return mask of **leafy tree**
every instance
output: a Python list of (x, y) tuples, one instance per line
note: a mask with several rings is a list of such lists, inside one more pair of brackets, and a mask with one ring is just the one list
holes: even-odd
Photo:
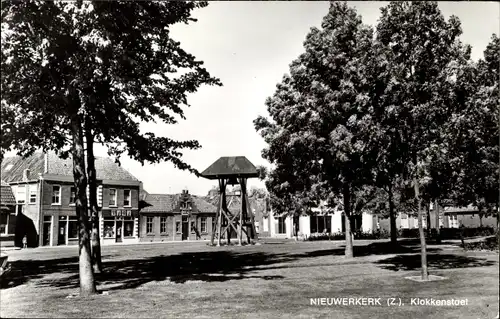
[[(263, 151), (263, 156), (276, 166), (274, 173), (275, 186), (269, 189), (281, 201), (288, 203), (292, 202), (289, 198), (299, 198), (302, 203), (310, 204), (320, 199), (332, 202), (341, 197), (347, 221), (351, 219), (353, 195), (372, 181), (375, 145), (370, 133), (372, 125), (369, 111), (372, 86), (366, 79), (371, 74), (368, 65), (373, 53), (372, 46), (373, 33), (371, 29), (363, 25), (355, 10), (342, 3), (333, 2), (322, 23), (322, 29), (312, 28), (304, 43), (305, 51), (290, 66), (290, 72), (277, 87), (275, 95), (266, 102), (273, 123), (262, 117), (255, 120), (255, 126), (270, 146)], [(346, 221), (346, 257), (353, 257), (353, 245), (350, 223)]]
[(412, 183), (418, 208), (419, 231), (421, 240), (422, 276), (424, 280), (428, 279), (425, 236), (422, 226), (422, 184), (428, 184), (430, 178), (428, 164), (437, 150), (441, 136), (440, 127), (450, 119), (450, 102), (447, 98), (453, 86), (453, 69), (449, 67), (458, 57), (461, 52), (458, 38), (461, 32), (459, 19), (453, 16), (446, 22), (435, 2), (391, 2), (387, 7), (383, 8), (380, 20), (377, 26), (377, 40), (385, 46), (390, 67), (391, 81), (385, 92), (387, 99), (385, 105), (396, 120), (394, 123), (395, 129), (400, 130), (405, 152), (399, 153), (407, 167), (408, 176)]
[[(86, 192), (88, 172), (90, 179), (95, 179), (92, 155), (92, 144), (96, 142), (108, 145), (109, 154), (118, 158), (125, 152), (140, 163), (170, 161), (178, 168), (198, 173), (182, 160), (181, 149), (199, 149), (198, 141), (176, 141), (147, 132), (142, 132), (139, 126), (141, 122), (154, 122), (158, 120), (173, 125), (177, 120), (174, 115), (184, 118), (181, 106), (187, 104), (186, 96), (203, 84), (218, 85), (219, 81), (211, 76), (194, 57), (180, 48), (180, 43), (170, 37), (168, 27), (174, 23), (194, 21), (189, 15), (193, 9), (207, 6), (207, 2), (71, 2), (31, 1), (27, 2), (5, 1), (2, 12), (2, 153), (13, 148), (26, 157), (38, 148), (57, 151), (62, 157), (71, 154), (73, 161), (75, 185), (77, 191), (76, 209), (79, 222), (80, 292), (85, 296), (96, 292), (91, 263), (89, 227)], [(87, 139), (89, 169), (85, 170), (84, 135)]]
[(457, 82), (460, 82), (460, 98), (458, 102), (459, 108), (455, 113), (450, 126), (454, 134), (450, 136), (450, 143), (457, 160), (459, 169), (458, 180), (454, 198), (456, 203), (463, 205), (474, 204), (482, 214), (498, 214), (499, 174), (499, 145), (498, 141), (499, 131), (499, 114), (498, 103), (499, 89), (500, 39), (494, 34), (484, 53), (484, 58), (463, 71)]

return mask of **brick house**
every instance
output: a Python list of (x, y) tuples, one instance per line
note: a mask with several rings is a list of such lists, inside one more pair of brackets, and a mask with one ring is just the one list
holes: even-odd
[(188, 190), (184, 190), (181, 194), (149, 194), (145, 193), (141, 200), (144, 204), (140, 211), (140, 242), (147, 242), (180, 241), (189, 240), (210, 240), (213, 229), (213, 224), (216, 213), (216, 207), (201, 197), (189, 194)]
[[(43, 246), (72, 245), (78, 244), (78, 226), (76, 218), (75, 197), (75, 190), (73, 178), (73, 167), (71, 159), (63, 160), (53, 153), (37, 153), (25, 159), (17, 156), (4, 158), (1, 164), (2, 177), (11, 187), (17, 202), (16, 213), (16, 246), (20, 245), (19, 238), (27, 236), (29, 247)], [(140, 181), (109, 158), (101, 157), (96, 157), (95, 161), (97, 180), (101, 243), (103, 245), (114, 243), (138, 242), (138, 212)]]

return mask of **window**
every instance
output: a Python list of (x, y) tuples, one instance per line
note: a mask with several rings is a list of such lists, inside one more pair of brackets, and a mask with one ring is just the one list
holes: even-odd
[(106, 238), (114, 238), (115, 236), (115, 221), (113, 220), (104, 220), (103, 237)]
[(53, 185), (55, 186), (52, 186), (52, 205), (60, 205), (61, 203), (61, 186), (57, 185)]
[(74, 239), (78, 238), (78, 224), (77, 217), (75, 216), (71, 216), (69, 217), (68, 228), (68, 238), (70, 239)]
[(30, 186), (30, 192), (29, 203), (31, 204), (35, 204), (37, 199), (37, 189), (35, 185), (31, 185), (33, 186)]
[(181, 232), (181, 223), (180, 221), (176, 221), (176, 233), (180, 234)]
[(286, 217), (278, 217), (278, 233), (281, 234), (285, 234), (286, 232), (286, 225), (285, 220), (286, 222)]
[(260, 222), (256, 221), (254, 223), (256, 233), (259, 233), (260, 227), (259, 223)]
[(448, 226), (451, 228), (459, 228), (458, 220), (457, 215), (450, 215), (449, 218), (450, 225)]
[(18, 204), (24, 204), (26, 200), (26, 187), (23, 185), (19, 185), (18, 187), (17, 185), (16, 195), (16, 199)]
[(167, 218), (165, 217), (161, 217), (160, 220), (160, 233), (165, 234), (163, 233), (167, 233)]
[(10, 216), (12, 215), (9, 213), (1, 213), (0, 216), (0, 234), (2, 235), (13, 234), (15, 226), (13, 225), (15, 222), (15, 215)]
[(153, 217), (147, 217), (146, 220), (146, 233), (151, 234), (149, 233), (153, 233)]
[(207, 217), (201, 217), (201, 223), (200, 227), (201, 229), (201, 233), (207, 233)]
[(265, 217), (263, 219), (263, 232), (268, 232), (269, 230), (268, 219), (269, 218)]
[(125, 189), (124, 192), (124, 206), (131, 206), (131, 190), (127, 189)]
[(76, 201), (76, 189), (75, 187), (71, 187), (70, 192), (70, 200), (69, 204), (71, 205), (75, 205)]
[(310, 217), (310, 232), (313, 233), (325, 233), (323, 232), (329, 233), (331, 230), (331, 216), (325, 215), (315, 215)]
[(124, 237), (132, 237), (134, 236), (133, 232), (134, 228), (134, 221), (132, 217), (124, 217), (124, 223), (123, 221), (124, 227)]
[(196, 229), (196, 225), (195, 221), (191, 221), (190, 225), (191, 224), (190, 230), (191, 228), (191, 233), (195, 233)]
[(116, 189), (110, 189), (109, 192), (109, 206), (116, 206), (117, 204), (117, 199), (116, 201), (117, 194)]

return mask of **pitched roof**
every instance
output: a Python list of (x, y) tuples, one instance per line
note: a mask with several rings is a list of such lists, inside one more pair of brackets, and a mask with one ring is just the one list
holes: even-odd
[(178, 195), (172, 194), (146, 194), (144, 200), (149, 206), (142, 209), (142, 212), (172, 212), (175, 206), (178, 199)]
[[(96, 155), (95, 159), (96, 177), (100, 180), (104, 179), (111, 180), (120, 180), (137, 181), (139, 180), (122, 167), (109, 158), (107, 157), (97, 157)], [(54, 153), (49, 152), (48, 157), (48, 172), (46, 173), (52, 174), (69, 176), (73, 176), (73, 163), (71, 158), (65, 159), (61, 159)]]
[(201, 176), (210, 179), (217, 179), (220, 177), (228, 177), (232, 176), (243, 177), (257, 177), (259, 176), (255, 166), (244, 156), (238, 156), (234, 157), (221, 157), (201, 173)]
[(470, 205), (471, 206), (463, 207), (445, 207), (443, 210), (444, 213), (469, 213), (478, 212), (478, 208)]
[(44, 153), (36, 153), (24, 159), (20, 156), (4, 157), (1, 163), (1, 175), (3, 180), (8, 183), (16, 181), (23, 181), (23, 173), (25, 169), (29, 169), (32, 177), (38, 178), (38, 174), (43, 173), (44, 169)]
[[(44, 173), (45, 165), (45, 158), (44, 153), (36, 153), (31, 156), (24, 159), (20, 156), (6, 157), (2, 160), (1, 167), (1, 173), (6, 182), (22, 181), (23, 177), (23, 173), (25, 169), (29, 169), (31, 178), (37, 178), (39, 173)], [(110, 180), (138, 181), (139, 180), (122, 167), (109, 158), (105, 157), (95, 157), (95, 163), (97, 179), (102, 180), (106, 179)], [(61, 159), (53, 152), (47, 153), (47, 174), (67, 176), (73, 176), (73, 164), (71, 158), (65, 159)]]
[(214, 205), (207, 201), (203, 198), (199, 196), (192, 196), (194, 204), (198, 210), (199, 212), (208, 213), (216, 212), (218, 210), (217, 209)]
[(5, 183), (2, 179), (0, 189), (0, 206), (7, 206), (16, 205), (16, 200), (9, 184)]
[[(182, 194), (147, 194), (144, 200), (148, 206), (142, 209), (141, 212), (152, 213), (150, 212), (172, 213), (170, 212), (180, 211), (179, 205)], [(193, 207), (193, 212), (212, 213), (216, 213), (216, 207), (207, 201), (202, 197), (193, 195), (189, 195), (192, 200)]]

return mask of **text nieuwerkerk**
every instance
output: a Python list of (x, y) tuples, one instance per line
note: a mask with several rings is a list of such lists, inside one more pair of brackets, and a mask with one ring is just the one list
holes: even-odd
[(364, 306), (373, 305), (381, 305), (381, 298), (371, 298), (367, 297), (357, 298), (349, 298), (346, 297), (342, 298), (310, 298), (310, 305), (329, 305), (327, 306), (335, 305), (341, 305), (345, 306), (354, 305), (360, 305)]
[[(310, 305), (321, 306), (381, 306), (385, 305), (392, 306), (400, 306), (404, 305), (417, 306), (464, 306), (468, 305), (468, 299), (455, 299), (419, 298), (408, 298), (402, 303), (400, 298), (385, 298), (391, 302), (387, 302), (381, 298), (365, 297), (340, 297), (338, 298), (310, 298)], [(399, 303), (394, 301), (399, 299)]]

